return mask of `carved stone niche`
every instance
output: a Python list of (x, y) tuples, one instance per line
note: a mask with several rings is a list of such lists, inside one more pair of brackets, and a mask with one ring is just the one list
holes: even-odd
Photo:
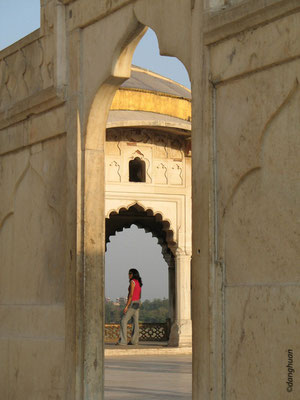
[[(149, 155), (152, 153), (148, 151), (148, 156), (149, 158), (145, 157), (145, 154), (143, 153), (138, 149), (136, 151), (131, 154), (127, 160), (128, 164), (128, 179), (130, 179), (130, 170), (129, 172), (130, 167), (130, 163), (136, 159), (136, 160), (140, 160), (140, 161), (145, 164), (143, 165), (144, 171), (143, 170), (144, 179), (142, 180), (138, 180), (136, 181), (148, 183), (152, 183), (151, 170), (151, 157), (149, 157)], [(134, 181), (136, 180), (131, 180)]]

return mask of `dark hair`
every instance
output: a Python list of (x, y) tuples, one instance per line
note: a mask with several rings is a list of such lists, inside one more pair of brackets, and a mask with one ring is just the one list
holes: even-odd
[(138, 281), (140, 285), (141, 288), (143, 285), (142, 280), (139, 274), (138, 270), (137, 270), (133, 268), (129, 270), (129, 273), (133, 275), (131, 279), (130, 280), (134, 279), (138, 280)]

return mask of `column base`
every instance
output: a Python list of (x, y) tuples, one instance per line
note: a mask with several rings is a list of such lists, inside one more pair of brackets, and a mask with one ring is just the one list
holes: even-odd
[(191, 347), (192, 345), (192, 321), (190, 320), (177, 320), (179, 321), (174, 321), (174, 322), (171, 327), (171, 330), (169, 339), (168, 346), (173, 347)]

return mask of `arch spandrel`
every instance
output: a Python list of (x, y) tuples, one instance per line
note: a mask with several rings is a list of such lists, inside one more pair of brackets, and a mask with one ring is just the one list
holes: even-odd
[(117, 12), (112, 14), (103, 20), (89, 26), (83, 31), (82, 38), (82, 88), (84, 88), (83, 111), (83, 122), (86, 127), (85, 149), (101, 149), (108, 113), (109, 108), (116, 90), (124, 81), (130, 77), (131, 60), (135, 49), (139, 41), (144, 34), (146, 30), (143, 25), (139, 23), (133, 13), (132, 4), (122, 9), (122, 19)]

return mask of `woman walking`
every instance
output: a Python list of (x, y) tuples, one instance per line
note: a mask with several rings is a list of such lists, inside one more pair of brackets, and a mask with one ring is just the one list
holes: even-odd
[(123, 315), (121, 320), (120, 329), (120, 337), (118, 345), (127, 345), (127, 324), (130, 319), (133, 318), (133, 327), (131, 339), (128, 345), (137, 345), (139, 340), (139, 313), (141, 293), (141, 288), (143, 284), (139, 272), (135, 269), (129, 269), (129, 278), (128, 297), (126, 305), (123, 311)]

